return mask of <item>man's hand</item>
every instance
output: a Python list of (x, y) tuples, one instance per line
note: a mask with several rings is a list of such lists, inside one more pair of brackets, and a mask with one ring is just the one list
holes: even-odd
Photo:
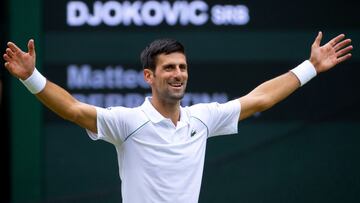
[(312, 45), (311, 50), (310, 62), (315, 66), (317, 73), (321, 73), (330, 69), (339, 63), (340, 63), (352, 57), (350, 51), (354, 48), (350, 44), (352, 39), (347, 39), (343, 40), (345, 36), (343, 33), (334, 38), (324, 45), (320, 46), (321, 41), (322, 37), (322, 32), (319, 32), (317, 37)]
[(6, 52), (3, 56), (4, 60), (6, 61), (5, 64), (6, 69), (14, 76), (23, 80), (25, 80), (33, 73), (35, 65), (36, 56), (35, 49), (34, 40), (30, 39), (28, 43), (28, 52), (26, 53), (24, 52), (13, 43), (12, 42), (8, 42), (7, 44), (8, 48), (7, 47)]

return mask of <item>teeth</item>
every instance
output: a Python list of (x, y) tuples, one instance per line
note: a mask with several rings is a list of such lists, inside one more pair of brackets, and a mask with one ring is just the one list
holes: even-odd
[(172, 86), (179, 87), (183, 84), (181, 83), (171, 83), (170, 85)]

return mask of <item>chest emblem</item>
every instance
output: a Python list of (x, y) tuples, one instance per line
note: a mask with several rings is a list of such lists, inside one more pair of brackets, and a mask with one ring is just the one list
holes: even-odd
[(191, 133), (191, 137), (192, 137), (197, 133), (195, 129), (192, 129)]

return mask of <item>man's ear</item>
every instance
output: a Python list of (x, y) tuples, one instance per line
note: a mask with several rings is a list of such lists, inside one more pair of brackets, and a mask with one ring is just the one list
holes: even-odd
[(144, 74), (144, 80), (150, 85), (151, 85), (153, 80), (154, 74), (152, 70), (145, 68), (143, 72)]

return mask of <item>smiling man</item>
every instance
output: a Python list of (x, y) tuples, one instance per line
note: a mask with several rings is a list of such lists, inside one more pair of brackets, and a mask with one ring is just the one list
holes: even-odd
[(5, 66), (10, 73), (21, 80), (24, 84), (43, 104), (63, 118), (73, 122), (86, 129), (90, 137), (95, 140), (101, 139), (113, 144), (116, 148), (118, 160), (120, 177), (122, 181), (123, 203), (167, 202), (172, 203), (198, 203), (202, 177), (207, 138), (214, 136), (237, 133), (238, 122), (256, 113), (268, 109), (279, 102), (320, 73), (328, 70), (351, 57), (350, 51), (352, 50), (351, 41), (342, 34), (334, 38), (324, 45), (320, 46), (322, 34), (320, 31), (312, 46), (310, 58), (290, 71), (260, 85), (248, 94), (242, 97), (223, 104), (214, 103), (204, 104), (198, 104), (188, 107), (181, 107), (180, 102), (184, 95), (188, 78), (188, 68), (184, 48), (177, 40), (165, 39), (156, 40), (146, 47), (140, 56), (144, 70), (144, 79), (151, 87), (153, 96), (146, 98), (141, 106), (135, 108), (113, 107), (107, 109), (93, 106), (78, 101), (62, 88), (49, 81), (35, 69), (35, 46), (33, 40), (29, 41), (27, 54), (20, 49), (10, 41), (3, 57), (6, 61)]

